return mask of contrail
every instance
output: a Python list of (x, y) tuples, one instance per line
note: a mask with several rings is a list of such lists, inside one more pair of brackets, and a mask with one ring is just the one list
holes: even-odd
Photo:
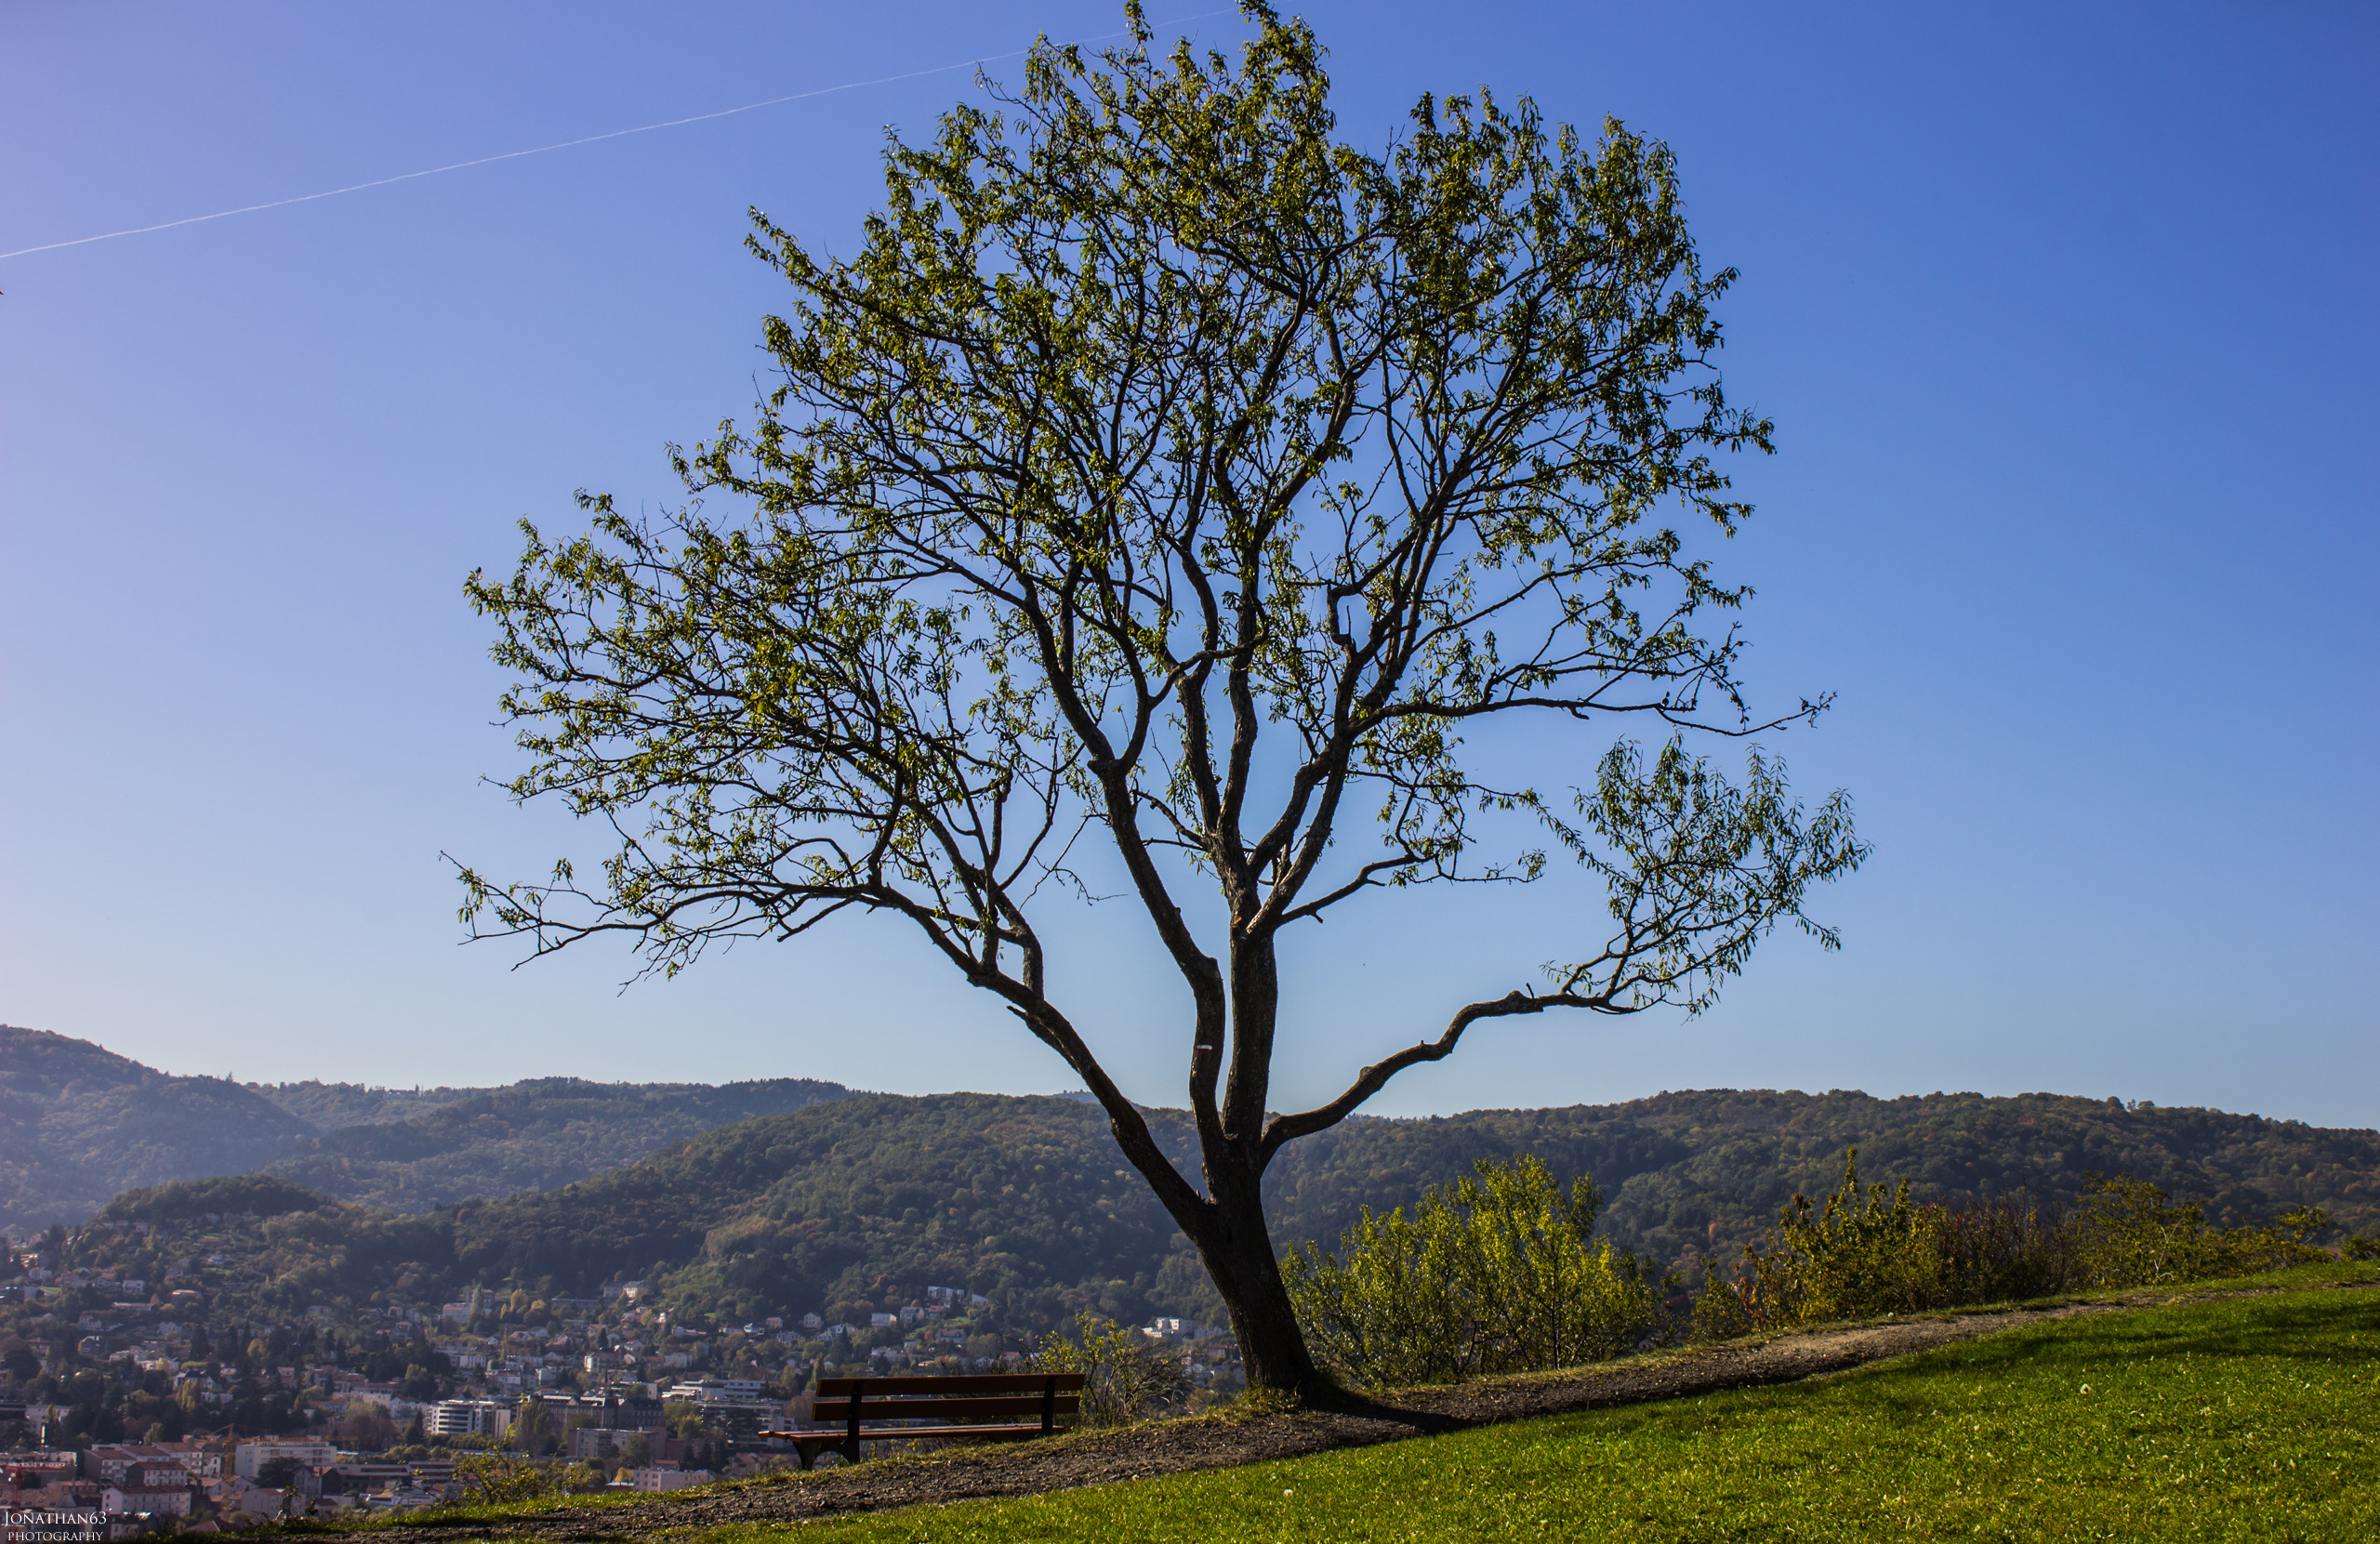
[[(787, 95), (726, 109), (401, 174), (343, 187), (157, 223), (1, 253), (0, 260), (296, 205), (486, 165), (673, 127), (722, 118), (798, 100), (919, 78), (1024, 56), (1029, 49), (1019, 50), (873, 79), (845, 83)], [(1168, 28), (1229, 12), (1235, 7), (1223, 7), (1157, 24)], [(1080, 44), (1129, 34), (1117, 32), (1073, 40)]]

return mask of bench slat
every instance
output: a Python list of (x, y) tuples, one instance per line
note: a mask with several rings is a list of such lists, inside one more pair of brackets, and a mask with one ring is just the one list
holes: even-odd
[(1080, 1390), (1088, 1380), (1086, 1373), (1032, 1373), (896, 1377), (839, 1377), (819, 1379), (816, 1391), (820, 1396), (845, 1395), (863, 1390), (866, 1400), (899, 1394), (932, 1395), (972, 1393), (1038, 1392), (1052, 1379), (1059, 1392)]
[[(964, 1425), (943, 1427), (898, 1427), (878, 1428), (863, 1424), (860, 1434), (863, 1441), (899, 1440), (931, 1437), (1037, 1438), (1044, 1434), (1038, 1423), (1012, 1425)], [(847, 1441), (847, 1432), (834, 1431), (761, 1432), (760, 1437), (833, 1445)]]
[[(872, 1393), (857, 1402), (861, 1420), (945, 1419), (1039, 1417), (1046, 1400), (1039, 1393), (906, 1400), (877, 1397)], [(848, 1421), (854, 1403), (847, 1398), (820, 1398), (814, 1403), (810, 1419), (821, 1423)], [(1048, 1402), (1054, 1416), (1078, 1416), (1081, 1398), (1074, 1394), (1059, 1394)]]

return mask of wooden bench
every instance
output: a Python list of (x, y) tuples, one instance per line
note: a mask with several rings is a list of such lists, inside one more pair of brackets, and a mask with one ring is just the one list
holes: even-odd
[(832, 1450), (853, 1464), (860, 1461), (862, 1442), (928, 1438), (998, 1441), (1025, 1440), (1053, 1433), (1058, 1417), (1078, 1415), (1085, 1373), (1022, 1373), (947, 1376), (823, 1378), (819, 1381), (808, 1428), (759, 1433), (763, 1438), (791, 1442), (803, 1470), (811, 1469), (820, 1453)]

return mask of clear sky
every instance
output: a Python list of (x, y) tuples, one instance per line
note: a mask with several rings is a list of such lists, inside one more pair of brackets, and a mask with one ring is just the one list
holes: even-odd
[[(2380, 12), (2366, 5), (1323, 4), (1303, 8), (1331, 52), (1342, 131), (1378, 147), (1419, 92), (1489, 85), (1586, 126), (1610, 114), (1673, 144), (1704, 254), (1744, 273), (1725, 309), (1730, 395), (1775, 416), (1782, 454), (1739, 469), (1761, 511), (1724, 561), (1754, 585), (1752, 679), (1781, 699), (1833, 689), (1838, 710), (1773, 744), (1808, 793), (1847, 785), (1878, 855), (1816, 908), (1846, 935), (1838, 957), (1780, 935), (1707, 1018), (1492, 1024), (1375, 1102), (1385, 1113), (1607, 1100), (1714, 1086), (2109, 1093), (2355, 1126), (2380, 1125), (2375, 814), (2375, 150), (2380, 140)], [(478, 779), (515, 765), (463, 575), (510, 562), (519, 516), (563, 526), (581, 485), (649, 508), (676, 497), (661, 448), (747, 410), (779, 283), (739, 247), (747, 205), (834, 251), (878, 198), (881, 134), (919, 134), (972, 84), (964, 68), (194, 225), (0, 259), (0, 1018), (87, 1038), (171, 1071), (402, 1083), (819, 1076), (892, 1091), (1058, 1089), (1070, 1074), (887, 924), (713, 959), (685, 979), (619, 991), (619, 955), (514, 965), (505, 944), (462, 947), (446, 851), (517, 875), (588, 846), (554, 812), (519, 812)], [(1118, 27), (1108, 4), (132, 4), (14, 0), (0, 10), (0, 252), (37, 246), (978, 58)], [(1315, 935), (1293, 969), (1282, 1103), (1331, 1093), (1360, 1061), (1438, 1028), (1452, 1006), (1527, 981), (1586, 897), (1555, 886), (1535, 894), (1383, 900)], [(1182, 994), (1119, 904), (1070, 932), (1057, 983), (1142, 1099), (1179, 1103)], [(1226, 13), (1189, 23), (1210, 41), (1241, 35)]]

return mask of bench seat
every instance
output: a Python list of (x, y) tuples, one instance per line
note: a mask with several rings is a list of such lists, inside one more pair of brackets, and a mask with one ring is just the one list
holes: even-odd
[[(848, 1462), (859, 1462), (864, 1441), (905, 1441), (923, 1438), (1004, 1441), (1026, 1440), (1054, 1433), (1058, 1416), (1078, 1416), (1084, 1374), (1027, 1373), (945, 1376), (837, 1378), (820, 1379), (812, 1409), (813, 1427), (760, 1432), (762, 1438), (789, 1442), (806, 1471), (822, 1452), (836, 1451)], [(1019, 1416), (1036, 1417), (1031, 1422), (1016, 1421)]]

